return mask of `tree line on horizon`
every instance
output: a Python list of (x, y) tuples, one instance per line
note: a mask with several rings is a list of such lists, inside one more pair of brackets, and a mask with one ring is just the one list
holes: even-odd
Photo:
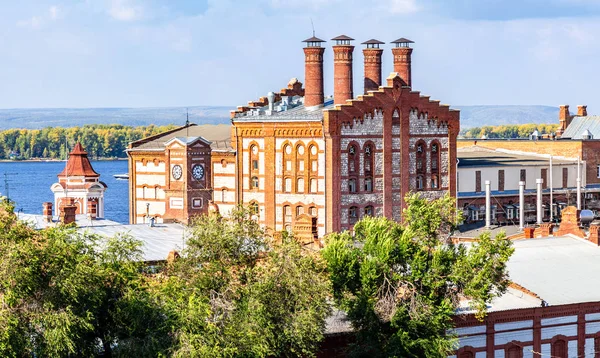
[(559, 124), (542, 124), (528, 123), (530, 124), (510, 125), (486, 126), (463, 129), (460, 134), (465, 138), (474, 138), (479, 139), (485, 134), (488, 139), (511, 139), (528, 138), (537, 129), (540, 135), (555, 133), (558, 128)]
[(467, 249), (463, 244), (454, 244), (449, 236), (456, 226), (460, 216), (450, 195), (434, 201), (410, 193), (402, 224), (383, 217), (365, 217), (355, 225), (354, 232), (333, 233), (325, 238), (325, 247), (320, 250), (304, 247), (287, 232), (272, 237), (255, 221), (249, 208), (238, 207), (226, 217), (214, 214), (200, 216), (187, 228), (190, 234), (183, 250), (165, 263), (143, 263), (142, 242), (128, 235), (106, 238), (79, 231), (70, 225), (37, 230), (17, 218), (10, 203), (0, 203), (0, 312), (0, 357), (315, 357), (326, 335), (327, 320), (334, 308), (344, 312), (352, 326), (347, 347), (334, 346), (348, 356), (445, 358), (456, 348), (456, 337), (452, 335), (453, 319), (462, 298), (468, 298), (477, 318), (484, 319), (487, 305), (493, 298), (506, 292), (509, 282), (506, 264), (514, 250), (510, 240), (484, 234)]
[(161, 133), (177, 127), (175, 125), (159, 126), (152, 125), (146, 126), (127, 126), (116, 124), (95, 124), (72, 127), (49, 127), (41, 129), (9, 129), (0, 131), (0, 159), (14, 159), (18, 160), (39, 159), (66, 159), (67, 155), (77, 142), (80, 142), (88, 153), (89, 157), (94, 159), (107, 158), (126, 158), (125, 150), (130, 142)]

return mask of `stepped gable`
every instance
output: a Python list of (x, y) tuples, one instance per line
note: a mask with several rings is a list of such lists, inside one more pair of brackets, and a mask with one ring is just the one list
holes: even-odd
[(82, 145), (78, 142), (73, 149), (69, 155), (69, 158), (66, 165), (64, 170), (57, 177), (75, 176), (94, 177), (98, 177), (100, 176), (93, 168), (87, 156), (88, 153), (83, 149)]
[[(288, 83), (287, 88), (283, 88), (277, 93), (275, 95), (274, 103), (281, 101), (281, 97), (286, 96), (291, 96), (289, 97), (297, 96), (304, 97), (305, 90), (302, 86), (304, 85), (296, 78), (292, 78)], [(240, 114), (246, 112), (252, 108), (268, 106), (269, 102), (267, 97), (263, 96), (256, 101), (249, 101), (247, 106), (238, 106), (236, 110), (232, 110), (231, 113), (230, 118), (234, 118), (236, 114)]]
[[(350, 100), (343, 104), (338, 104), (332, 109), (325, 110), (325, 121), (331, 134), (338, 134), (341, 126), (352, 128), (357, 121), (363, 121), (366, 113), (374, 115), (373, 110), (394, 107), (400, 112), (400, 118), (407, 121), (409, 117), (410, 111), (417, 111), (419, 118), (425, 118), (429, 121), (434, 121), (439, 126), (447, 126), (450, 132), (457, 135), (460, 129), (459, 116), (461, 111), (453, 109), (437, 100), (430, 100), (430, 96), (421, 96), (419, 91), (413, 91), (408, 87), (397, 73), (392, 73), (387, 79), (387, 86), (381, 86), (377, 90)], [(334, 124), (341, 124), (337, 129)]]

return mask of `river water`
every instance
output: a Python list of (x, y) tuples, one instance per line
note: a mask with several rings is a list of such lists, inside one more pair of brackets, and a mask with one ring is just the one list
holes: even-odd
[[(50, 186), (58, 181), (57, 176), (65, 167), (66, 162), (0, 162), (0, 194), (9, 196), (15, 203), (15, 210), (21, 210), (25, 213), (36, 214), (42, 214), (42, 203), (55, 201)], [(128, 173), (127, 161), (93, 161), (92, 165), (95, 171), (100, 174), (100, 180), (107, 184), (108, 188), (105, 193), (105, 218), (122, 223), (128, 223), (129, 208), (128, 203), (128, 180), (116, 180), (112, 175)]]

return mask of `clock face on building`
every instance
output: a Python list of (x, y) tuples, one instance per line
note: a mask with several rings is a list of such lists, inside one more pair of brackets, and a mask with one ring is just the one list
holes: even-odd
[(195, 165), (192, 170), (192, 174), (193, 178), (197, 180), (201, 180), (204, 176), (204, 167), (201, 165)]
[(179, 165), (174, 165), (172, 169), (172, 176), (175, 180), (179, 180), (182, 176), (182, 167)]

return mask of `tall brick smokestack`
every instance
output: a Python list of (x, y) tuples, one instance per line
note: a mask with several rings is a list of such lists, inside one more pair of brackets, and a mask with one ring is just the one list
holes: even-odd
[(559, 108), (559, 127), (557, 130), (557, 135), (562, 135), (570, 123), (571, 121), (571, 116), (569, 110), (569, 105), (560, 105)]
[(336, 45), (333, 46), (334, 58), (334, 104), (344, 104), (348, 100), (353, 98), (353, 88), (352, 59), (354, 46), (349, 43), (354, 39), (344, 35), (333, 38), (332, 40), (336, 41)]
[(401, 38), (391, 42), (396, 45), (392, 50), (393, 55), (394, 59), (394, 72), (397, 72), (404, 81), (408, 86), (412, 86), (411, 73), (411, 57), (413, 49), (409, 45), (414, 42), (405, 38)]
[(324, 41), (314, 36), (304, 41), (307, 45), (304, 49), (305, 57), (305, 89), (304, 106), (307, 107), (321, 106), (324, 102), (324, 91), (323, 68), (323, 56), (325, 49), (321, 45)]
[(381, 84), (381, 66), (382, 62), (381, 59), (383, 50), (378, 47), (385, 42), (383, 42), (373, 39), (361, 43), (367, 46), (367, 47), (363, 49), (364, 61), (364, 93), (366, 94), (370, 91), (377, 90)]

